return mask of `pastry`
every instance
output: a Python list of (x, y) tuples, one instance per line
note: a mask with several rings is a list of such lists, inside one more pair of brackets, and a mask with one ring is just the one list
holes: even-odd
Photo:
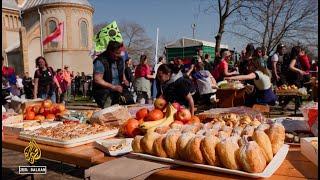
[(268, 136), (269, 136), (270, 142), (271, 140), (272, 150), (273, 154), (276, 154), (280, 148), (281, 148), (284, 143), (285, 137), (285, 129), (283, 125), (279, 123), (275, 123), (271, 125), (270, 129), (269, 129), (266, 131)]
[(196, 134), (197, 135), (203, 135), (207, 132), (206, 131), (205, 129), (203, 129), (199, 130)]
[(183, 133), (179, 138), (177, 141), (177, 142), (176, 146), (179, 158), (183, 160), (187, 160), (185, 153), (185, 149), (187, 145), (191, 138), (192, 139), (195, 135), (195, 134), (191, 132), (186, 132), (188, 133)]
[(205, 136), (202, 140), (200, 145), (200, 149), (202, 153), (202, 155), (206, 161), (209, 165), (218, 166), (220, 165), (220, 162), (217, 154), (215, 149), (217, 144), (220, 142), (220, 139), (214, 136)]
[(141, 138), (142, 140), (143, 136), (138, 135), (133, 139), (132, 144), (132, 148), (135, 153), (143, 153), (143, 151), (140, 145), (141, 141)]
[(200, 145), (202, 140), (204, 137), (205, 136), (196, 136), (192, 138), (188, 143), (185, 150), (186, 150), (185, 153), (187, 154), (185, 154), (188, 161), (191, 161), (196, 163), (203, 164), (205, 163), (205, 159), (203, 158), (202, 153), (200, 149)]
[(226, 138), (219, 143), (217, 144), (216, 149), (218, 153), (219, 159), (222, 165), (227, 168), (234, 170), (236, 170), (240, 169), (240, 165), (238, 161), (237, 152), (239, 149), (239, 147), (237, 143), (234, 143), (232, 139), (230, 138)]
[(168, 133), (164, 139), (164, 147), (163, 147), (165, 151), (168, 156), (169, 157), (175, 159), (179, 158), (178, 157), (177, 151), (176, 147), (178, 138), (181, 136), (181, 132), (177, 131), (172, 131)]
[(162, 135), (156, 139), (155, 140), (153, 144), (153, 154), (159, 157), (165, 157), (166, 159), (167, 155), (163, 147), (164, 147), (164, 139), (166, 136), (164, 135)]
[(203, 126), (203, 129), (207, 130), (212, 128), (213, 127), (213, 123), (211, 122), (207, 122), (209, 123), (205, 123)]
[(225, 123), (224, 121), (217, 121), (219, 122), (214, 122), (212, 128), (210, 129), (215, 129), (220, 130), (223, 125), (224, 127)]
[(244, 129), (240, 126), (236, 126), (238, 127), (233, 128), (231, 135), (231, 136), (235, 135), (239, 135), (240, 136), (243, 130)]
[(161, 126), (163, 127), (159, 127), (155, 129), (155, 133), (156, 132), (160, 134), (166, 134), (167, 132), (170, 128), (169, 126)]
[(241, 166), (245, 171), (252, 173), (258, 173), (263, 172), (267, 164), (265, 157), (262, 152), (262, 150), (259, 146), (255, 141), (248, 141), (246, 138), (246, 136), (244, 136), (245, 141), (244, 145), (241, 146), (238, 152), (239, 152), (239, 155), (238, 155)]
[(229, 137), (229, 134), (227, 132), (223, 131), (219, 131), (217, 137), (221, 140), (225, 139)]
[(157, 139), (160, 135), (161, 134), (154, 132), (150, 131), (148, 132), (147, 132), (141, 140), (141, 144), (140, 142), (141, 147), (144, 152), (152, 155), (153, 153), (153, 144), (156, 138)]
[(255, 128), (257, 128), (261, 123), (261, 122), (255, 119), (255, 120), (250, 122), (250, 125), (254, 127)]
[(222, 131), (226, 132), (228, 135), (229, 136), (230, 136), (233, 130), (233, 128), (226, 125), (222, 127), (221, 130)]
[(206, 136), (210, 136), (208, 135), (214, 136), (218, 136), (218, 134), (219, 130), (215, 129), (208, 129), (210, 130), (206, 130), (205, 135)]
[(270, 140), (268, 136), (264, 131), (260, 130), (255, 130), (252, 136), (252, 139), (260, 146), (263, 151), (263, 155), (264, 155), (267, 162), (268, 163), (272, 160), (273, 156), (272, 147)]
[(248, 135), (248, 136), (252, 136), (254, 131), (254, 127), (250, 125), (246, 125), (242, 132), (241, 136)]
[(240, 120), (240, 124), (246, 124), (244, 125), (250, 124), (252, 120), (250, 116), (247, 115), (243, 115)]
[(195, 134), (200, 128), (199, 126), (193, 125), (185, 125), (183, 128), (182, 133), (191, 132)]
[(259, 125), (256, 129), (264, 131), (267, 131), (270, 127), (270, 125), (266, 123), (263, 123)]

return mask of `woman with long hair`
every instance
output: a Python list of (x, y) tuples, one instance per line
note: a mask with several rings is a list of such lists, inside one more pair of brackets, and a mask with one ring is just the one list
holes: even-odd
[(300, 57), (304, 56), (302, 48), (299, 46), (294, 46), (291, 51), (290, 55), (290, 59), (289, 70), (287, 79), (289, 84), (291, 85), (295, 85), (298, 87), (302, 87), (303, 83), (303, 77), (309, 75), (309, 73), (303, 70)]
[(257, 61), (253, 61), (254, 66), (256, 70), (246, 75), (240, 75), (231, 77), (227, 77), (224, 79), (229, 80), (238, 80), (242, 81), (247, 80), (253, 80), (254, 83), (255, 91), (253, 95), (246, 99), (246, 105), (251, 106), (254, 104), (265, 104), (274, 105), (277, 98), (273, 91), (272, 92), (272, 87), (271, 78), (267, 68), (261, 66), (261, 64)]
[(41, 56), (39, 56), (36, 60), (36, 67), (39, 68), (35, 71), (34, 78), (34, 98), (51, 99), (52, 102), (56, 102), (56, 97), (55, 90), (57, 87), (59, 93), (61, 94), (62, 92), (61, 88), (56, 78), (55, 77), (55, 73), (52, 67), (49, 67), (45, 58)]

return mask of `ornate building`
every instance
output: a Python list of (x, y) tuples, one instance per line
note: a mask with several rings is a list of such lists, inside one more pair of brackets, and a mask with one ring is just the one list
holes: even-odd
[[(29, 72), (32, 77), (35, 70), (35, 59), (40, 55), (43, 48), (43, 55), (47, 60), (49, 65), (55, 69), (60, 68), (64, 65), (69, 65), (71, 70), (77, 72), (84, 72), (87, 74), (92, 74), (92, 60), (89, 53), (93, 45), (93, 25), (92, 18), (94, 10), (87, 0), (2, 0), (2, 54), (9, 66), (13, 66), (17, 73)], [(54, 31), (60, 22), (64, 23), (63, 41), (49, 43), (42, 47), (41, 42), (47, 36)]]

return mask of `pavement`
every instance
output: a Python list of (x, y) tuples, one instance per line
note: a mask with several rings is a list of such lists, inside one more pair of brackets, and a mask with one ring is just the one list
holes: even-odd
[[(34, 175), (34, 180), (44, 180), (48, 179), (53, 180), (65, 180), (63, 179), (72, 180), (80, 180), (84, 178), (84, 169), (81, 169), (70, 164), (61, 163), (57, 161), (50, 160), (48, 159), (42, 158), (35, 164), (47, 166), (47, 175)], [(18, 171), (18, 167), (24, 165), (28, 165), (24, 157), (23, 153), (18, 152), (2, 148), (2, 179), (10, 180), (25, 179), (29, 179), (31, 180), (31, 176), (25, 176), (19, 175)], [(283, 111), (283, 110), (280, 106), (271, 107), (270, 117), (273, 118), (275, 117), (292, 116), (294, 107), (292, 103), (288, 105), (287, 111)], [(92, 108), (97, 108), (96, 104), (91, 102), (78, 101), (78, 102), (67, 103), (67, 108), (72, 108), (76, 107), (81, 108), (81, 106), (91, 109)], [(299, 110), (297, 116), (302, 116)]]

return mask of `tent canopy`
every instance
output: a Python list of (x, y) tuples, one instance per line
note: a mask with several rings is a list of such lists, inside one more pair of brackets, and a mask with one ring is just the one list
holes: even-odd
[[(202, 46), (206, 46), (215, 47), (215, 43), (207, 41), (195, 39), (187, 38), (183, 37), (173, 42), (168, 43), (165, 47), (166, 48), (178, 48), (187, 47)], [(221, 43), (220, 48), (223, 48), (228, 49), (228, 46), (226, 45), (222, 45)]]

